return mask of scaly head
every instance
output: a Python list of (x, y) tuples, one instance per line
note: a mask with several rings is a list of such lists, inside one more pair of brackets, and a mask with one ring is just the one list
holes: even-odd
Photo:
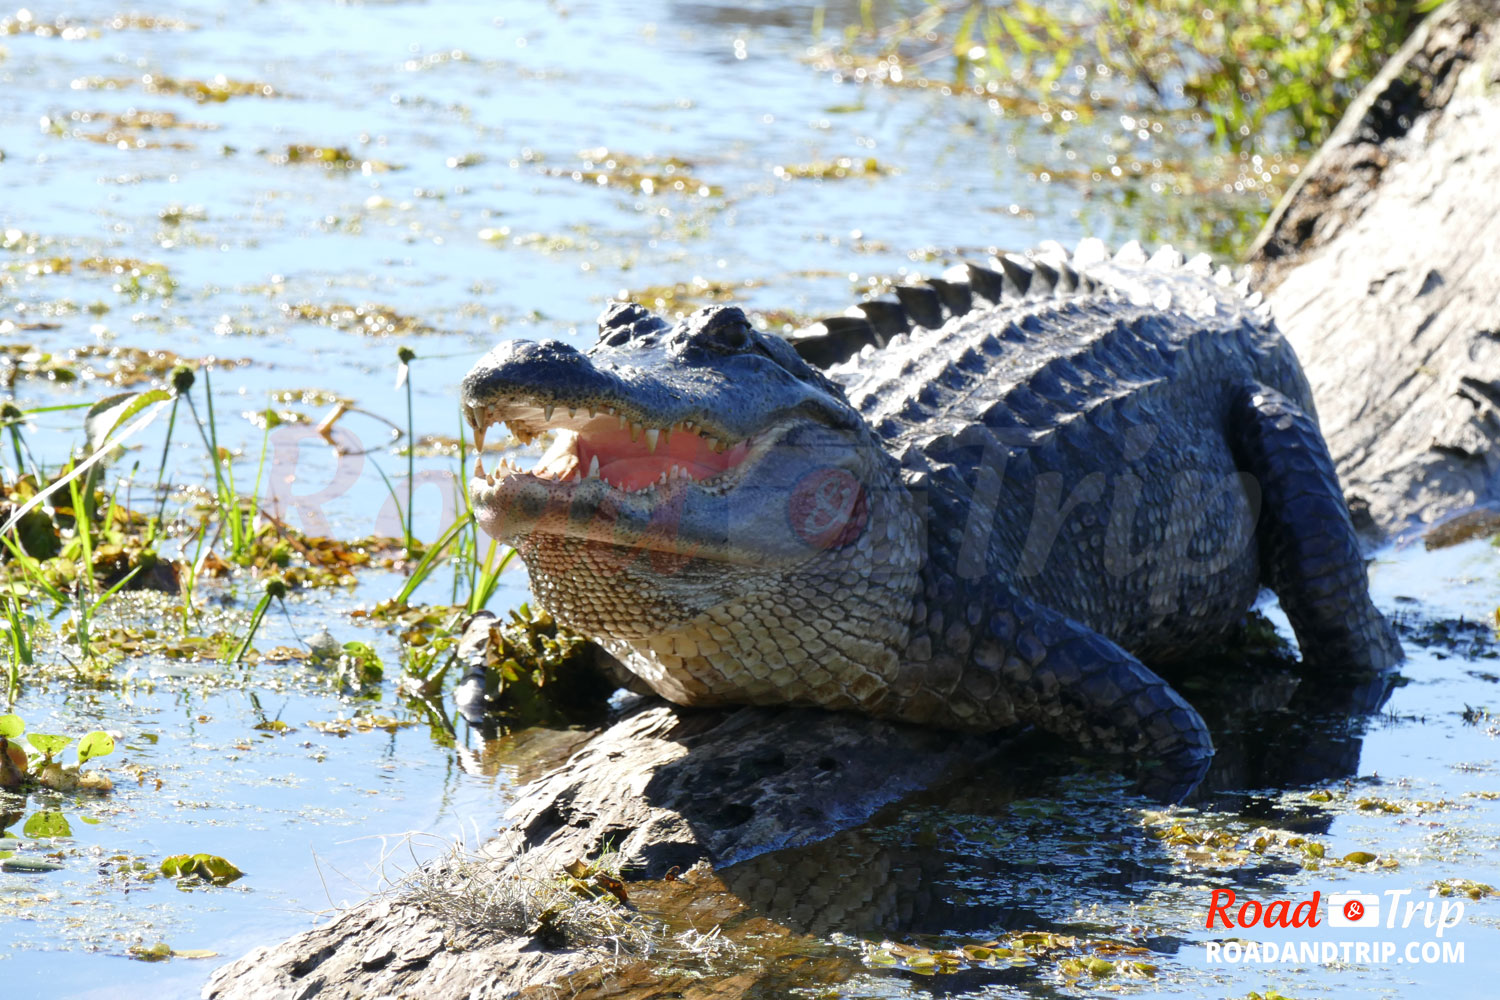
[[(767, 616), (800, 615), (821, 588), (832, 592), (851, 573), (877, 576), (903, 592), (914, 588), (916, 530), (892, 531), (889, 519), (915, 517), (893, 462), (839, 389), (779, 338), (755, 332), (737, 307), (705, 308), (673, 327), (636, 305), (613, 305), (600, 320), (601, 340), (586, 354), (559, 342), (510, 341), (493, 349), (463, 380), (462, 402), (480, 448), (489, 429), (502, 422), (522, 442), (552, 431), (552, 445), (529, 472), (504, 462), (489, 474), (479, 465), (469, 489), (479, 524), (493, 536), (516, 547), (527, 564), (536, 596), (559, 620), (597, 640), (655, 683), (654, 671), (672, 672), (677, 649), (700, 648), (713, 620), (747, 618), (735, 626), (768, 629)], [(681, 701), (740, 700), (731, 694), (662, 690)]]

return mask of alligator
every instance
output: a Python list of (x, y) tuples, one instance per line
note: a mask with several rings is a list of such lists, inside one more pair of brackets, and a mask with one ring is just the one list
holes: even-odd
[[(672, 324), (634, 303), (611, 303), (599, 320), (599, 342), (585, 352), (557, 340), (501, 342), (462, 381), (462, 405), (481, 457), (469, 486), (477, 523), (523, 557), (536, 599), (561, 623), (589, 637), (657, 693), (682, 706), (797, 703), (967, 731), (1032, 726), (1126, 763), (1147, 795), (1179, 800), (1202, 781), (1214, 751), (1197, 711), (1150, 667), (1213, 654), (1266, 587), (1275, 592), (1295, 632), (1304, 671), (1387, 678), (1403, 652), (1369, 595), (1364, 561), (1301, 367), (1258, 295), (1208, 259), (1128, 244), (1115, 254), (1087, 239), (1071, 253), (1056, 243), (956, 268), (788, 336), (756, 331), (737, 306), (710, 306)], [(523, 443), (548, 434), (551, 444), (528, 471), (506, 459), (488, 473), (481, 460), (487, 431), (501, 423)]]

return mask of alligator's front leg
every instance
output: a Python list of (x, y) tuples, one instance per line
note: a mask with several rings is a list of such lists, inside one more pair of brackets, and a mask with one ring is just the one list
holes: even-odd
[(920, 678), (920, 689), (908, 695), (912, 711), (902, 715), (966, 727), (995, 727), (1018, 723), (1031, 724), (1096, 752), (1133, 758), (1141, 767), (1137, 789), (1161, 801), (1179, 801), (1200, 784), (1215, 752), (1203, 718), (1165, 681), (1108, 638), (1032, 600), (1017, 595), (996, 581), (967, 586), (957, 606), (970, 628), (931, 629), (918, 634), (906, 676)]

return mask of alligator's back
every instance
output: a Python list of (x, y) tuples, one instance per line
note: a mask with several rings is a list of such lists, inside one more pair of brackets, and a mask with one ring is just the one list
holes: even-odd
[[(994, 270), (968, 267), (941, 282), (942, 324), (935, 330), (909, 323), (879, 348), (869, 346), (830, 371), (930, 501), (936, 548), (955, 546), (958, 577), (997, 576), (1018, 592), (1066, 613), (1150, 660), (1180, 655), (1234, 625), (1261, 585), (1253, 531), (1259, 492), (1236, 458), (1229, 434), (1237, 388), (1256, 383), (1275, 388), (1311, 414), (1310, 392), (1295, 358), (1259, 302), (1199, 260), (1189, 266), (1168, 249), (1149, 260), (1133, 245), (1110, 260), (1092, 243), (1071, 258), (1001, 259)], [(878, 315), (890, 328), (894, 310), (887, 304)]]

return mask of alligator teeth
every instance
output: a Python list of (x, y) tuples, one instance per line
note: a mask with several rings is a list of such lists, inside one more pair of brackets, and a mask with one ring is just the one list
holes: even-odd
[(474, 443), (476, 453), (482, 453), (484, 449), (484, 444), (487, 428), (481, 428), (476, 425), (474, 429)]
[(667, 481), (667, 473), (663, 470), (659, 479), (658, 483), (664, 485)]
[[(629, 423), (626, 417), (621, 413), (618, 418), (619, 429), (623, 430), (627, 427)], [(633, 436), (631, 440), (635, 440)]]
[[(629, 425), (631, 443), (636, 442), (640, 437), (642, 430), (642, 425), (638, 423), (632, 422)], [(622, 426), (624, 426), (625, 417), (621, 416)]]
[(577, 411), (577, 407), (568, 406), (568, 414), (570, 419), (576, 418)]
[(646, 440), (649, 453), (655, 453), (657, 449), (661, 432), (658, 428), (650, 428), (645, 431)]
[(590, 478), (595, 478), (599, 477), (600, 469), (597, 453), (591, 457), (587, 477)]
[(543, 411), (544, 415), (544, 422), (549, 424), (552, 422), (555, 404), (545, 404)]
[(475, 464), (475, 476), (479, 478), (485, 478), (486, 474), (482, 462), (482, 457), (477, 457)]

